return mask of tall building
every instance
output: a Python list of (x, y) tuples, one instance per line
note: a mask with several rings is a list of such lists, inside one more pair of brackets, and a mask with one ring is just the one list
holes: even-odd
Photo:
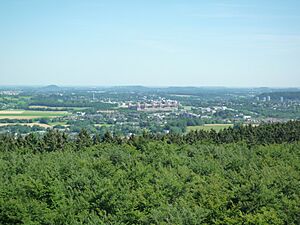
[(267, 96), (267, 101), (271, 101), (271, 97), (269, 96)]
[(284, 99), (281, 95), (280, 100), (282, 103), (284, 100)]

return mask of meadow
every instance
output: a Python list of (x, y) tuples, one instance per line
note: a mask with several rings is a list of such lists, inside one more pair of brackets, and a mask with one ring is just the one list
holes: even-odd
[(68, 112), (64, 111), (43, 111), (25, 110), (5, 110), (0, 111), (0, 119), (26, 119), (45, 118), (50, 118), (64, 116), (68, 114)]
[(57, 111), (58, 110), (64, 111), (65, 110), (82, 110), (90, 108), (88, 107), (56, 107), (50, 106), (36, 105), (32, 105), (28, 107), (30, 108), (28, 109), (33, 109), (31, 110), (38, 109), (48, 109), (49, 111), (53, 110)]
[(233, 127), (233, 124), (203, 124), (205, 125), (193, 126), (188, 126), (187, 128), (187, 132), (197, 130), (202, 130), (200, 129), (208, 131), (214, 129), (212, 130), (219, 131), (226, 128)]

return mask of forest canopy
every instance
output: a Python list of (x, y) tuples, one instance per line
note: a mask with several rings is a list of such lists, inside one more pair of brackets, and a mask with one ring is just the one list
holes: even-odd
[(146, 133), (125, 140), (108, 133), (101, 137), (95, 136), (83, 131), (74, 139), (65, 134), (51, 130), (43, 135), (31, 134), (25, 137), (16, 137), (8, 135), (0, 135), (0, 224), (298, 224), (300, 220), (300, 161), (299, 122), (295, 121), (283, 124), (268, 124), (257, 127), (235, 127), (218, 132), (210, 131), (196, 131), (183, 136), (168, 134), (170, 135), (157, 136)]

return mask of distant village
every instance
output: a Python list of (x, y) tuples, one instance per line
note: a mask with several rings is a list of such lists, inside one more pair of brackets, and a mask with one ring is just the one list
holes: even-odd
[(176, 94), (160, 93), (157, 89), (152, 92), (142, 93), (131, 90), (123, 92), (118, 90), (105, 91), (101, 90), (62, 89), (52, 86), (45, 89), (12, 90), (8, 89), (0, 90), (0, 132), (27, 133), (32, 131), (43, 132), (47, 129), (57, 129), (74, 135), (82, 129), (86, 129), (92, 132), (98, 132), (102, 134), (108, 131), (116, 134), (125, 135), (138, 134), (144, 130), (156, 133), (166, 133), (170, 132), (183, 133), (191, 129), (201, 128), (202, 126), (216, 124), (219, 128), (221, 123), (224, 128), (236, 124), (255, 124), (285, 121), (300, 118), (300, 98), (296, 92), (280, 93), (253, 94), (252, 89), (248, 92), (207, 95), (184, 95), (180, 92)]
[(144, 112), (151, 111), (172, 111), (178, 109), (179, 105), (180, 104), (176, 101), (172, 100), (162, 100), (160, 101), (152, 101), (148, 103), (146, 102), (137, 102), (136, 104), (128, 103), (127, 102), (128, 109), (140, 111), (146, 111)]

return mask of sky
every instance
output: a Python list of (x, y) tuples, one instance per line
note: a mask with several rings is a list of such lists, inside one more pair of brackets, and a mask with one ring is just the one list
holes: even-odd
[(127, 85), (163, 86), (217, 86), (240, 87), (300, 87), (300, 0), (294, 0), (144, 0), (5, 0), (0, 0), (0, 85), (45, 85), (54, 84), (64, 86), (83, 86), (87, 85), (98, 86)]

